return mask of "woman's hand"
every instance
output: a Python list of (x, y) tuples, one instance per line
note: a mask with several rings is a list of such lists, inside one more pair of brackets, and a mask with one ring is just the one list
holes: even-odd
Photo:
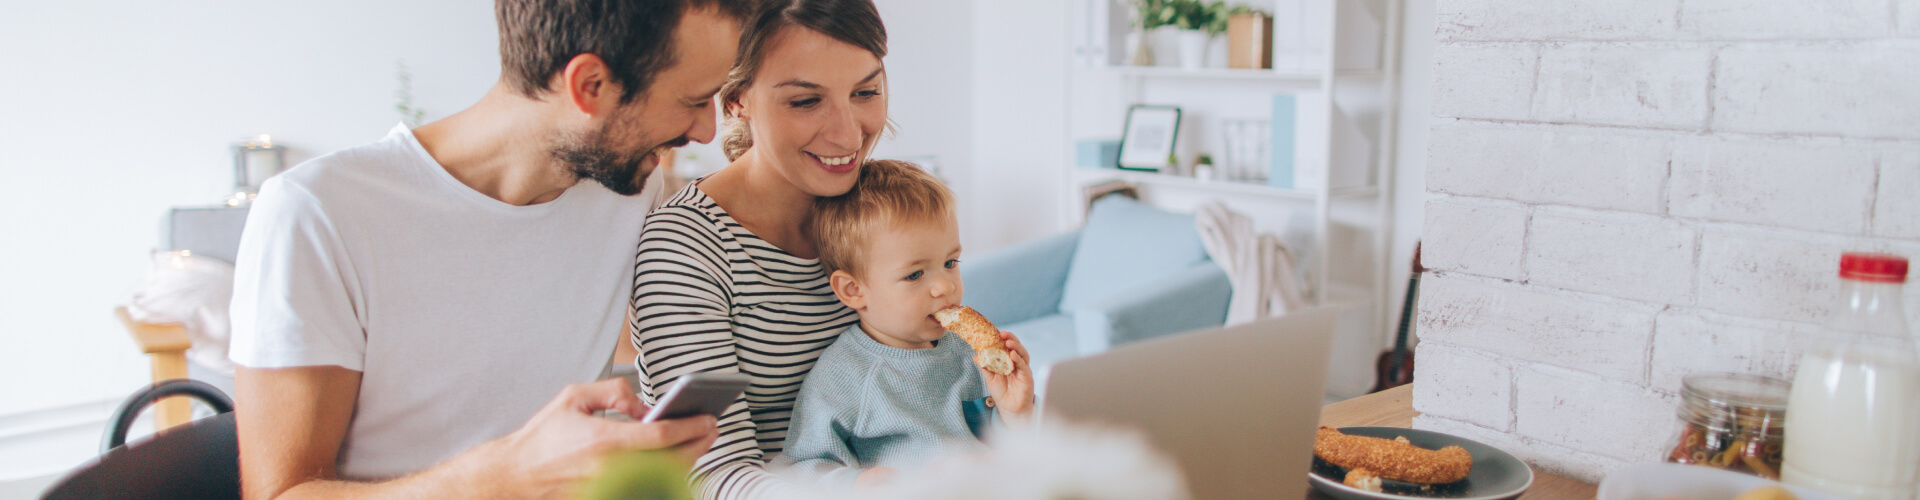
[(861, 488), (871, 487), (884, 484), (894, 478), (898, 473), (897, 469), (881, 466), (877, 466), (862, 471), (858, 473), (855, 479), (855, 486)]
[[(1013, 424), (1025, 424), (1031, 416), (1034, 402), (1034, 387), (1033, 372), (1029, 362), (1028, 352), (1012, 333), (1001, 330), (1000, 334), (1013, 362), (1013, 371), (1006, 375), (1000, 375), (981, 368), (981, 373), (989, 393), (993, 397), (996, 408), (1002, 418)], [(976, 353), (976, 366), (980, 364)]]

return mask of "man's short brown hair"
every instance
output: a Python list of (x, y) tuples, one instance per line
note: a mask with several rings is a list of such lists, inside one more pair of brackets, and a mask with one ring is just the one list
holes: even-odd
[(858, 264), (865, 260), (873, 232), (899, 227), (904, 224), (935, 223), (954, 218), (954, 196), (942, 181), (912, 163), (896, 160), (872, 160), (862, 164), (858, 180), (851, 190), (839, 196), (817, 198), (807, 227), (808, 233), (814, 240), (820, 259), (828, 274), (841, 269), (857, 275)]
[(503, 80), (516, 92), (531, 99), (538, 99), (551, 90), (549, 83), (575, 56), (593, 53), (606, 62), (613, 82), (622, 88), (621, 104), (628, 103), (651, 84), (655, 75), (669, 68), (676, 62), (673, 32), (688, 10), (713, 8), (736, 20), (747, 19), (752, 9), (750, 0), (496, 0), (496, 18), (499, 30)]

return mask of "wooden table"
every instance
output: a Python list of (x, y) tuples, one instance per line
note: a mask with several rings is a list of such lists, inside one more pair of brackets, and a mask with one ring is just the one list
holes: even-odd
[[(1412, 409), (1412, 385), (1405, 385), (1400, 387), (1326, 406), (1322, 409), (1321, 424), (1332, 427), (1370, 426), (1410, 427), (1412, 420), (1418, 413)], [(1590, 499), (1595, 497), (1596, 485), (1534, 469), (1534, 482), (1521, 496), (1521, 500), (1535, 500)], [(1314, 500), (1330, 500), (1331, 498), (1311, 488), (1307, 497)]]
[[(126, 328), (142, 352), (150, 355), (153, 381), (157, 383), (167, 379), (188, 377), (187, 361), (184, 354), (192, 342), (184, 326), (179, 324), (161, 324), (140, 322), (131, 318), (125, 307), (115, 307), (115, 315)], [(170, 397), (155, 403), (155, 431), (160, 430), (184, 423), (191, 419), (191, 401), (180, 397)]]

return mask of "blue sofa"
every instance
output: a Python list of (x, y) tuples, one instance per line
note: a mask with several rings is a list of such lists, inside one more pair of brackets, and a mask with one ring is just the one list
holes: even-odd
[(962, 266), (966, 294), (964, 304), (973, 307), (1003, 329), (1015, 333), (1026, 345), (1037, 368), (1060, 360), (1097, 353), (1120, 344), (1198, 329), (1223, 325), (1232, 287), (1223, 269), (1208, 258), (1191, 215), (1166, 212), (1123, 197), (1109, 196), (1094, 204), (1083, 228), (1029, 242), (966, 261)]

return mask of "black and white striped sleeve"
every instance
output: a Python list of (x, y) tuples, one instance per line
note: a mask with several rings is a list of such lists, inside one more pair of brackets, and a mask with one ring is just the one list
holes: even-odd
[[(688, 206), (669, 205), (649, 215), (636, 258), (632, 299), (631, 332), (640, 356), (636, 359), (643, 401), (654, 405), (678, 377), (693, 373), (740, 373), (730, 315), (733, 294), (728, 252), (712, 218)], [(696, 461), (693, 478), (699, 499), (733, 499), (757, 498), (768, 490), (787, 487), (764, 469), (766, 461), (756, 437), (756, 430), (744, 394), (726, 409), (718, 423), (720, 435), (709, 452)]]

